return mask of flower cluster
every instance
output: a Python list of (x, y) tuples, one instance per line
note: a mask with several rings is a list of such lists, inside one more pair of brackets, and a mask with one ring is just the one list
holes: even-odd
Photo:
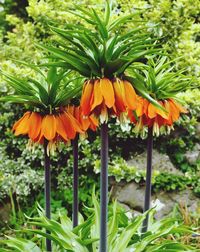
[(139, 96), (137, 96), (137, 107), (134, 114), (132, 110), (128, 110), (128, 116), (131, 122), (135, 124), (136, 124), (135, 131), (138, 133), (143, 130), (144, 127), (153, 127), (153, 131), (155, 135), (159, 135), (160, 129), (161, 127), (165, 126), (169, 128), (173, 126), (173, 123), (177, 121), (180, 117), (180, 113), (187, 113), (187, 110), (180, 105), (179, 103), (172, 99), (168, 99), (157, 102), (163, 107), (163, 110), (155, 106), (147, 100), (146, 99)]
[(121, 114), (126, 113), (127, 109), (131, 109), (136, 110), (136, 94), (134, 89), (132, 85), (128, 81), (117, 78), (110, 80), (107, 78), (101, 78), (103, 79), (89, 80), (85, 82), (82, 94), (81, 103), (80, 102), (83, 115), (86, 116), (93, 114), (98, 117), (99, 117), (101, 122), (107, 122), (109, 115), (115, 115), (120, 118)]
[(14, 134), (17, 136), (20, 135), (28, 135), (28, 136), (32, 142), (37, 143), (43, 144), (45, 139), (51, 142), (55, 142), (60, 141), (67, 142), (72, 139), (74, 139), (77, 133), (83, 133), (83, 131), (80, 124), (72, 114), (67, 111), (63, 110), (63, 111), (56, 114), (43, 115), (37, 112), (33, 112), (29, 111), (24, 114), (23, 117), (16, 122), (13, 127)]

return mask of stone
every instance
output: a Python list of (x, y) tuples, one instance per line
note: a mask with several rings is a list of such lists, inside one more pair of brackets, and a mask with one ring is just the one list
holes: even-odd
[[(200, 199), (196, 197), (190, 189), (185, 189), (187, 190), (176, 192), (166, 192), (162, 191), (158, 193), (153, 193), (152, 198), (152, 206), (156, 206), (157, 211), (155, 215), (156, 219), (160, 219), (167, 215), (171, 213), (176, 204), (187, 207), (188, 211), (193, 212), (200, 211)], [(113, 183), (112, 192), (111, 197), (117, 199), (119, 203), (127, 209), (131, 209), (132, 211), (143, 212), (144, 199), (145, 191), (145, 186), (141, 186), (136, 183), (132, 181), (128, 183), (123, 182), (117, 183)]]
[(185, 154), (185, 156), (189, 164), (193, 165), (196, 164), (197, 161), (200, 160), (200, 144), (197, 143), (197, 145), (196, 143), (192, 151), (187, 151)]
[[(171, 161), (168, 155), (166, 154), (159, 153), (157, 150), (153, 150), (152, 166), (154, 170), (156, 170), (160, 172), (165, 172), (169, 173), (182, 175), (182, 172), (176, 169), (172, 162)], [(143, 153), (136, 156), (130, 160), (126, 161), (128, 165), (133, 166), (141, 170), (145, 170), (146, 168), (146, 152), (143, 152)]]
[(126, 205), (130, 208), (138, 211), (142, 211), (143, 207), (144, 198), (145, 190), (146, 189), (142, 186), (133, 182), (134, 183), (130, 182), (132, 183), (127, 183), (127, 184), (121, 187), (115, 186), (115, 190), (112, 191), (112, 194), (113, 198), (117, 198), (117, 199), (121, 204), (125, 204)]

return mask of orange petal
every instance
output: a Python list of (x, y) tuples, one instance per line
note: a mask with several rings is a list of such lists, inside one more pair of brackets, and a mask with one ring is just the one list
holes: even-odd
[(173, 123), (174, 122), (178, 120), (180, 116), (180, 112), (178, 108), (177, 108), (172, 100), (167, 101), (169, 102), (170, 108), (170, 112)]
[(122, 81), (118, 79), (116, 79), (113, 84), (115, 96), (115, 100), (116, 110), (120, 112), (122, 112), (126, 111), (125, 93), (125, 91), (124, 86)]
[(84, 133), (83, 132), (81, 128), (81, 125), (77, 119), (69, 113), (68, 115), (73, 125), (75, 130), (76, 130), (76, 132), (80, 133)]
[(165, 119), (165, 124), (171, 126), (173, 123), (171, 114), (171, 110), (169, 102), (166, 100), (164, 102), (164, 106), (166, 110), (168, 113), (168, 117), (169, 118)]
[(76, 107), (75, 106), (73, 115), (80, 123), (80, 116), (81, 110), (80, 106)]
[(136, 113), (138, 117), (142, 116), (144, 112), (143, 108), (144, 104), (144, 99), (142, 97), (138, 96), (137, 97), (137, 104)]
[(29, 124), (30, 122), (29, 133), (29, 138), (31, 138), (34, 142), (34, 138), (35, 140), (39, 135), (41, 131), (41, 128), (42, 118), (40, 114), (35, 112), (32, 112), (32, 113), (29, 119), (30, 120)]
[(135, 110), (137, 106), (137, 98), (136, 93), (133, 87), (129, 82), (125, 80), (124, 83), (125, 93), (125, 97), (127, 105), (129, 109)]
[(100, 81), (99, 80), (95, 80), (94, 86), (94, 90), (93, 92), (94, 96), (91, 109), (92, 110), (96, 107), (102, 103), (103, 99), (102, 92), (100, 84)]
[(60, 115), (60, 119), (61, 119), (63, 124), (68, 138), (70, 139), (74, 139), (76, 135), (76, 132), (70, 119), (68, 115), (69, 114), (65, 112)]
[(74, 114), (75, 106), (71, 105), (68, 106), (66, 111), (72, 114), (73, 116)]
[[(159, 108), (156, 107), (156, 113), (162, 117), (162, 118), (167, 119), (169, 118), (169, 113), (164, 111)], [(160, 101), (159, 104), (163, 107), (165, 108), (164, 104)]]
[(41, 135), (43, 135), (46, 139), (50, 141), (54, 139), (56, 135), (56, 119), (54, 115), (48, 115), (44, 116), (44, 117), (42, 121), (41, 128)]
[(100, 78), (100, 82), (101, 92), (102, 94), (104, 99), (105, 105), (109, 108), (113, 107), (114, 103), (115, 103), (115, 99), (113, 87), (112, 83), (109, 79), (105, 78), (101, 79)]
[(148, 109), (150, 102), (148, 100), (143, 98), (143, 114), (145, 114), (148, 118)]
[(181, 106), (181, 104), (171, 99), (171, 100), (178, 109), (179, 109), (180, 113), (188, 113), (188, 112), (185, 108)]
[(58, 135), (59, 135), (66, 141), (68, 141), (67, 135), (63, 122), (60, 117), (61, 116), (56, 116), (56, 126)]
[(134, 115), (132, 110), (128, 109), (128, 117), (130, 121), (130, 122), (134, 123), (138, 122), (137, 121)]
[(28, 134), (29, 128), (29, 124), (30, 126), (29, 120), (31, 113), (30, 111), (29, 111), (25, 113), (21, 119), (20, 119), (14, 124), (13, 129), (15, 132), (14, 134), (17, 136), (21, 134), (23, 135)]
[(156, 112), (156, 108), (153, 104), (149, 103), (148, 110), (148, 117), (151, 119), (156, 117), (157, 113)]
[(86, 82), (83, 90), (80, 104), (82, 108), (82, 111), (84, 115), (89, 115), (91, 110), (91, 101), (93, 93), (93, 83), (91, 81), (87, 81), (89, 82)]
[(93, 115), (92, 115), (89, 117), (90, 121), (90, 128), (94, 131), (96, 131), (97, 127), (98, 127), (99, 123), (98, 119)]

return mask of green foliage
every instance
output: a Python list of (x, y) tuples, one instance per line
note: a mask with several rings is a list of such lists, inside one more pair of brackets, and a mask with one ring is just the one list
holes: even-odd
[[(146, 171), (145, 169), (141, 170), (136, 167), (128, 165), (126, 161), (122, 158), (118, 157), (115, 157), (109, 164), (109, 176), (113, 176), (117, 182), (124, 180), (128, 182), (133, 181), (134, 181), (137, 183), (143, 182), (145, 180), (146, 176)], [(94, 170), (96, 173), (100, 173), (100, 160), (96, 160), (94, 163)], [(159, 172), (154, 170), (152, 176), (152, 183), (156, 182), (155, 181), (155, 177), (159, 174)]]
[(56, 28), (57, 23), (53, 26), (51, 26), (52, 31), (56, 33), (62, 40), (57, 40), (58, 47), (55, 47), (43, 45), (37, 45), (41, 48), (51, 53), (58, 62), (56, 64), (61, 65), (64, 61), (70, 69), (78, 71), (82, 75), (90, 78), (93, 77), (99, 77), (106, 76), (110, 78), (116, 75), (121, 75), (131, 63), (148, 54), (152, 54), (155, 50), (152, 50), (154, 40), (150, 38), (150, 33), (145, 32), (146, 28), (140, 25), (137, 29), (133, 29), (125, 33), (121, 32), (121, 34), (118, 32), (126, 23), (131, 21), (136, 14), (135, 13), (128, 15), (123, 15), (114, 20), (111, 20), (113, 11), (111, 4), (107, 0), (105, 3), (105, 8), (104, 17), (98, 14), (94, 8), (87, 10), (77, 5), (74, 8), (67, 11), (86, 22), (86, 25), (69, 23), (70, 24), (65, 24), (65, 29)]
[[(65, 11), (73, 8), (72, 1), (66, 0), (41, 1), (35, 0), (29, 0), (29, 5), (26, 9), (23, 1), (6, 0), (0, 4), (4, 9), (0, 14), (0, 68), (5, 71), (20, 78), (24, 78), (29, 74), (36, 79), (35, 73), (26, 66), (20, 67), (13, 59), (30, 62), (34, 64), (38, 63), (42, 64), (41, 60), (43, 53), (34, 45), (40, 42), (44, 43), (57, 40), (57, 35), (51, 33), (47, 24), (50, 19), (59, 24), (58, 28), (62, 28), (69, 23), (79, 24), (81, 19)], [(147, 20), (148, 31), (161, 39), (163, 48), (168, 52), (172, 60), (175, 59), (176, 69), (185, 68), (187, 73), (194, 78), (194, 84), (199, 83), (200, 71), (199, 72), (200, 58), (199, 33), (200, 29), (199, 18), (199, 0), (179, 0), (175, 1), (163, 0), (117, 0), (113, 0), (114, 11), (116, 15), (129, 14), (136, 10), (140, 13), (135, 16), (135, 22), (127, 22), (122, 29), (136, 29), (141, 21)], [(1, 169), (0, 193), (2, 202), (10, 197), (8, 188), (9, 184), (8, 177), (13, 180), (12, 189), (14, 196), (20, 200), (21, 206), (25, 204), (33, 205), (34, 200), (38, 199), (43, 206), (43, 191), (42, 187), (43, 183), (42, 150), (38, 149), (32, 154), (25, 147), (25, 138), (14, 138), (10, 130), (15, 120), (19, 119), (23, 112), (20, 106), (12, 106), (8, 104), (0, 104), (0, 153), (1, 159), (0, 163)], [(190, 149), (200, 140), (196, 134), (196, 125), (200, 117), (200, 90), (194, 88), (178, 95), (190, 112), (182, 117), (175, 127), (175, 131), (168, 137), (160, 137), (155, 144), (160, 150), (168, 154), (176, 167), (184, 172), (187, 178), (186, 184), (193, 182), (194, 192), (200, 195), (200, 183), (198, 176), (197, 164), (191, 167), (184, 157), (185, 152)], [(144, 141), (136, 137), (130, 126), (128, 130), (122, 131), (116, 122), (112, 122), (110, 132), (110, 156), (111, 168), (110, 173), (119, 180), (124, 177), (128, 180), (143, 181), (144, 175), (132, 168), (126, 166), (121, 158), (126, 160), (136, 153), (144, 152), (146, 146)], [(66, 206), (70, 213), (72, 198), (72, 162), (71, 147), (64, 147), (62, 156), (59, 154), (52, 158), (52, 187), (56, 191), (52, 195), (55, 208)], [(80, 168), (80, 200), (91, 207), (90, 192), (94, 184), (99, 185), (99, 176), (94, 173), (92, 160), (99, 159), (100, 145), (99, 138), (90, 134), (89, 139), (81, 143)], [(99, 0), (82, 0), (81, 4), (87, 11), (88, 5), (95, 8), (97, 13), (101, 15), (105, 1)], [(0, 76), (0, 95), (13, 94), (13, 90), (9, 88)], [(176, 184), (176, 188), (181, 189), (182, 179), (166, 176), (172, 191), (172, 183)], [(157, 188), (166, 189), (159, 181), (164, 180), (163, 175), (159, 174)], [(72, 0), (76, 4), (81, 1)], [(119, 166), (122, 171), (120, 175)]]
[(167, 58), (163, 56), (156, 60), (152, 58), (154, 57), (148, 59), (148, 65), (142, 64), (134, 64), (128, 69), (131, 74), (129, 75), (133, 77), (132, 81), (136, 87), (141, 86), (143, 90), (151, 95), (151, 94), (158, 100), (164, 100), (170, 98), (176, 98), (176, 94), (184, 91), (190, 87), (190, 83), (191, 81), (188, 77), (183, 74), (183, 69), (179, 71), (174, 72), (175, 65), (172, 65), (173, 61), (169, 61)]
[(46, 74), (34, 65), (26, 64), (28, 63), (21, 63), (31, 67), (39, 75), (38, 79), (34, 79), (28, 76), (24, 79), (16, 77), (5, 72), (1, 72), (5, 78), (7, 82), (15, 91), (15, 95), (10, 95), (0, 98), (0, 101), (4, 101), (13, 103), (24, 104), (29, 106), (33, 109), (38, 108), (43, 112), (47, 110), (50, 113), (57, 108), (61, 106), (65, 106), (69, 104), (70, 100), (79, 94), (81, 90), (82, 86), (80, 80), (81, 78), (72, 78), (69, 72), (62, 71), (58, 72), (56, 67), (50, 67)]
[[(19, 231), (29, 235), (33, 238), (27, 240), (19, 237), (19, 232), (17, 238), (10, 237), (6, 240), (1, 240), (0, 244), (6, 244), (9, 252), (17, 249), (22, 252), (27, 251), (27, 248), (35, 248), (35, 251), (42, 251), (44, 248), (44, 238), (49, 238), (53, 244), (53, 251), (74, 251), (75, 249), (84, 252), (90, 251), (97, 252), (99, 249), (99, 234), (100, 230), (99, 226), (100, 212), (100, 207), (94, 193), (92, 197), (95, 208), (91, 208), (89, 216), (84, 220), (80, 214), (79, 218), (80, 224), (73, 229), (71, 220), (64, 214), (59, 214), (59, 221), (47, 219), (44, 215), (44, 211), (40, 208), (38, 209), (39, 217), (29, 218), (29, 226), (36, 226), (37, 228), (30, 228)], [(109, 213), (108, 228), (109, 232), (108, 241), (108, 251), (111, 252), (116, 251), (123, 252), (125, 251), (130, 252), (134, 250), (135, 252), (172, 250), (179, 251), (197, 251), (195, 247), (187, 246), (176, 241), (176, 237), (184, 233), (189, 234), (195, 233), (192, 229), (178, 222), (172, 218), (167, 218), (160, 221), (154, 221), (153, 218), (154, 210), (149, 211), (151, 225), (150, 225), (147, 233), (141, 233), (141, 228), (147, 213), (134, 217), (128, 218), (128, 214), (123, 210), (117, 206), (116, 201), (109, 209)], [(174, 234), (174, 240), (167, 240), (167, 236)], [(51, 234), (46, 234), (45, 229), (47, 229)]]

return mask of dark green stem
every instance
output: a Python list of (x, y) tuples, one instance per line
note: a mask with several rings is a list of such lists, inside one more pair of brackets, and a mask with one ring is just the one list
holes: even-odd
[[(50, 158), (47, 152), (48, 141), (45, 138), (44, 144), (44, 148), (45, 166), (45, 207), (46, 217), (50, 219), (51, 219), (51, 180), (50, 163)], [(51, 240), (47, 239), (46, 240), (46, 250), (49, 252), (53, 251), (52, 250), (51, 244)], [(47, 229), (46, 232), (48, 234), (50, 233)]]
[[(147, 147), (147, 161), (146, 178), (146, 183), (145, 194), (144, 211), (145, 212), (150, 209), (151, 205), (151, 190), (152, 184), (151, 186), (152, 172), (152, 159), (153, 141), (153, 128), (151, 127), (149, 128), (148, 129)], [(148, 230), (148, 226), (149, 216), (148, 213), (143, 223), (143, 227), (142, 232), (146, 232)]]
[(78, 212), (79, 208), (78, 191), (78, 179), (79, 175), (78, 168), (78, 136), (76, 136), (76, 137), (73, 141), (73, 217), (73, 227), (76, 227), (78, 224)]
[(107, 252), (107, 228), (108, 208), (108, 126), (105, 122), (101, 127), (101, 179), (100, 183), (101, 188), (100, 197), (100, 252)]

